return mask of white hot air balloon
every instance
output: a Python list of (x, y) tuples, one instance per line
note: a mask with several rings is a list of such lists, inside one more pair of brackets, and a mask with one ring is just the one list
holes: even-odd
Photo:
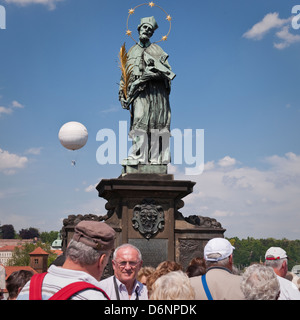
[[(88, 139), (88, 132), (85, 126), (78, 122), (73, 121), (66, 123), (60, 128), (58, 136), (61, 144), (67, 149), (72, 150), (77, 150), (83, 147), (86, 143)], [(72, 165), (75, 165), (75, 161), (73, 159), (72, 161)]]

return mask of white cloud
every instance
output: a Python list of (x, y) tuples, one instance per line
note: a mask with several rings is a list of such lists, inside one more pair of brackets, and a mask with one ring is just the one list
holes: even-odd
[(24, 108), (24, 106), (20, 103), (18, 101), (14, 100), (13, 102), (12, 100), (12, 107), (15, 108)]
[(65, 0), (5, 0), (7, 4), (8, 3), (11, 3), (16, 4), (21, 6), (25, 6), (33, 4), (39, 4), (47, 6), (49, 10), (54, 10), (56, 7), (56, 3), (64, 1)]
[(276, 12), (272, 13), (268, 13), (261, 21), (257, 23), (249, 30), (245, 33), (244, 32), (243, 37), (251, 39), (260, 40), (262, 39), (264, 35), (274, 28), (278, 28), (282, 26), (287, 23), (290, 19), (281, 19), (279, 18), (279, 14)]
[(228, 211), (216, 210), (212, 215), (217, 218), (220, 217), (232, 216), (235, 214), (232, 212)]
[[(193, 193), (184, 198), (185, 206), (180, 211), (186, 216), (194, 214), (216, 218), (227, 231), (225, 235), (243, 237), (251, 236), (263, 238), (267, 237), (295, 239), (299, 238), (298, 226), (300, 222), (300, 156), (291, 152), (281, 156), (276, 155), (263, 159), (267, 169), (261, 169), (243, 166), (237, 161), (224, 161), (225, 157), (219, 161), (206, 163), (204, 172), (198, 176), (186, 176), (182, 173), (175, 175), (175, 179), (184, 180), (191, 180), (196, 182)], [(225, 162), (232, 165), (224, 166)]]
[(109, 108), (101, 110), (100, 112), (106, 114), (118, 112), (120, 109), (120, 107), (118, 106), (113, 105), (109, 107)]
[(2, 114), (11, 114), (13, 113), (15, 108), (24, 108), (24, 106), (20, 103), (18, 101), (14, 100), (13, 102), (12, 100), (11, 106), (8, 107), (0, 106), (0, 118)]
[(290, 152), (285, 154), (285, 157), (281, 157), (277, 155), (272, 156), (265, 159), (265, 162), (271, 165), (274, 171), (276, 170), (277, 174), (282, 173), (280, 174), (284, 174), (287, 177), (294, 177), (300, 175), (300, 167), (299, 163), (300, 159), (300, 156), (299, 156), (292, 152)]
[(95, 192), (96, 190), (96, 185), (89, 185), (89, 186), (85, 188), (85, 192)]
[(207, 171), (215, 168), (215, 164), (214, 161), (208, 161), (208, 162), (204, 164), (204, 171)]
[(108, 201), (102, 198), (92, 197), (94, 198), (92, 198), (85, 202), (81, 202), (81, 203), (73, 207), (69, 207), (68, 209), (64, 209), (61, 213), (62, 217), (65, 217), (72, 214), (76, 215), (85, 213), (96, 214), (94, 215), (104, 216), (107, 214), (107, 210), (105, 209), (105, 205)]
[(0, 106), (0, 118), (2, 114), (10, 114), (14, 111), (13, 110), (12, 108), (8, 108), (6, 107)]
[(178, 171), (177, 167), (169, 163), (168, 166), (168, 173), (170, 174), (174, 174), (178, 172)]
[(295, 35), (290, 32), (290, 28), (292, 17), (285, 19), (280, 19), (279, 14), (275, 12), (276, 13), (270, 13), (265, 16), (261, 21), (257, 23), (249, 30), (242, 36), (249, 39), (257, 40), (261, 40), (270, 30), (275, 29), (281, 29), (276, 32), (274, 36), (280, 40), (273, 43), (275, 48), (281, 50), (286, 48), (295, 43), (300, 42), (300, 35), (297, 34)]
[(227, 167), (232, 166), (236, 164), (236, 160), (235, 159), (228, 156), (225, 156), (223, 159), (219, 160), (218, 165), (219, 163), (219, 166), (223, 167)]
[(283, 49), (290, 46), (290, 45), (295, 43), (300, 42), (300, 35), (294, 35), (289, 32), (289, 26), (284, 26), (281, 30), (276, 33), (276, 36), (282, 41), (278, 43), (274, 43), (274, 47), (278, 49)]
[(44, 147), (40, 147), (34, 148), (35, 147), (31, 148), (30, 148), (25, 151), (25, 154), (40, 155), (41, 151), (43, 148)]
[(25, 167), (28, 161), (28, 158), (23, 156), (19, 156), (15, 154), (10, 153), (7, 151), (0, 149), (0, 172), (2, 172), (6, 174), (14, 174), (16, 171), (16, 169), (21, 169)]

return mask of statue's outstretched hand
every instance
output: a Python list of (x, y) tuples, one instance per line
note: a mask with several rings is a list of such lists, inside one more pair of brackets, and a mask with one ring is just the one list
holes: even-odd
[(120, 100), (122, 108), (125, 109), (129, 110), (129, 108), (128, 99), (121, 98)]

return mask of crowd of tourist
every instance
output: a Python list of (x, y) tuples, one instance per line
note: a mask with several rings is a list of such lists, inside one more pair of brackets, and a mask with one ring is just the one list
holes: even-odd
[[(234, 266), (234, 248), (229, 241), (223, 238), (214, 238), (208, 241), (204, 249), (203, 257), (196, 257), (190, 261), (188, 267), (184, 270), (181, 264), (174, 261), (163, 261), (155, 268), (143, 265), (142, 255), (138, 248), (130, 244), (124, 244), (115, 249), (114, 244), (116, 235), (114, 230), (104, 222), (88, 221), (81, 221), (75, 228), (75, 233), (66, 250), (66, 256), (62, 266), (52, 264), (46, 273), (40, 274), (35, 274), (19, 271), (13, 274), (7, 279), (6, 286), (9, 293), (9, 300), (124, 300), (288, 300), (300, 300), (300, 293), (299, 288), (288, 276), (288, 256), (282, 248), (272, 247), (266, 251), (264, 264), (258, 263), (252, 264), (240, 273)], [(112, 259), (113, 275), (103, 280), (102, 275), (112, 253)]]

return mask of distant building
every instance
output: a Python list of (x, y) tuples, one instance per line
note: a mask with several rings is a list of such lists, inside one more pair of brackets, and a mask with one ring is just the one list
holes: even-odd
[(9, 260), (12, 258), (14, 250), (17, 246), (15, 245), (5, 245), (7, 246), (0, 247), (0, 264), (4, 264), (2, 265), (7, 266)]
[(0, 263), (1, 263), (5, 266), (7, 265), (9, 260), (12, 258), (14, 250), (16, 247), (20, 247), (28, 243), (36, 243), (37, 239), (36, 238), (34, 239), (0, 239)]
[(36, 239), (0, 239), (0, 247), (8, 246), (12, 246), (23, 245), (27, 243), (35, 243), (36, 241)]
[(41, 248), (39, 247), (29, 254), (30, 256), (30, 265), (33, 269), (39, 273), (42, 273), (47, 271), (48, 259), (48, 255), (50, 255)]
[(58, 238), (52, 242), (51, 247), (51, 249), (56, 250), (61, 250), (62, 248), (62, 238), (61, 240), (60, 235), (58, 235)]

